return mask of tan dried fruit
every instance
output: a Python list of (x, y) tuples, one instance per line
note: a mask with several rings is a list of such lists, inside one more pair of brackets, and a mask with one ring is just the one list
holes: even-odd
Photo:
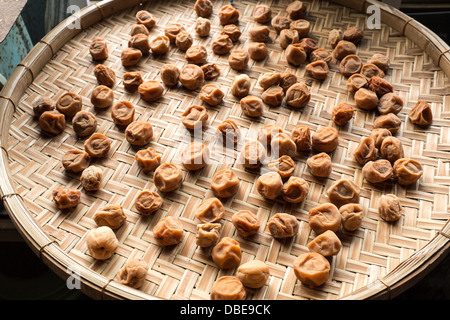
[(224, 26), (221, 32), (221, 34), (225, 34), (228, 35), (233, 42), (237, 42), (242, 34), (241, 29), (240, 31), (239, 27), (234, 24), (229, 24)]
[(348, 91), (353, 94), (362, 88), (367, 88), (368, 86), (368, 82), (365, 76), (364, 76), (360, 74), (352, 74), (347, 80), (346, 86)]
[(367, 63), (362, 66), (361, 69), (360, 73), (369, 80), (374, 76), (383, 77), (385, 76), (384, 72), (374, 64)]
[(153, 232), (155, 239), (159, 245), (164, 246), (170, 246), (175, 245), (181, 242), (183, 237), (184, 230), (183, 225), (179, 219), (172, 216), (167, 216), (159, 221), (153, 228)]
[[(125, 67), (129, 67), (137, 65), (141, 59), (143, 55), (141, 50), (134, 48), (130, 47), (122, 50), (121, 57), (121, 61), (123, 66)], [(112, 84), (108, 85), (112, 87)], [(102, 83), (100, 84), (104, 84), (106, 83)]]
[(194, 64), (187, 64), (182, 68), (180, 73), (179, 80), (184, 87), (190, 90), (194, 90), (198, 89), (203, 85), (204, 79), (204, 74), (202, 69), (198, 66)]
[(231, 87), (230, 92), (236, 97), (243, 97), (248, 95), (250, 91), (251, 84), (251, 80), (249, 76), (246, 74), (238, 74), (234, 79), (231, 85)]
[(250, 95), (245, 97), (240, 100), (240, 105), (242, 112), (246, 115), (250, 117), (260, 117), (263, 115), (264, 109), (264, 104), (262, 99), (256, 96), (252, 96)]
[(161, 67), (161, 71), (160, 74), (162, 82), (167, 86), (174, 86), (178, 84), (180, 75), (180, 69), (176, 66), (172, 64), (166, 64)]
[(135, 108), (134, 105), (129, 101), (123, 100), (115, 103), (111, 109), (111, 117), (116, 125), (123, 126), (125, 126), (131, 123), (134, 119), (135, 112)]
[(192, 142), (185, 148), (180, 152), (181, 161), (184, 167), (189, 170), (198, 170), (206, 166), (209, 162), (210, 157), (210, 153), (209, 149), (206, 144), (198, 142)]
[(58, 187), (52, 191), (52, 197), (54, 201), (59, 209), (68, 209), (76, 207), (80, 202), (81, 200), (81, 191), (79, 190), (68, 188), (62, 187)]
[(271, 24), (272, 26), (278, 34), (284, 29), (289, 29), (290, 27), (290, 20), (286, 17), (278, 15), (274, 17), (273, 17), (271, 21)]
[(89, 153), (86, 152), (78, 149), (69, 149), (64, 155), (62, 159), (62, 164), (66, 171), (67, 170), (76, 173), (81, 172), (87, 168), (90, 164), (91, 159)]
[(335, 59), (340, 60), (344, 59), (346, 56), (351, 55), (355, 55), (357, 50), (355, 44), (349, 41), (343, 40), (339, 40), (333, 50), (333, 55)]
[(363, 39), (364, 35), (364, 34), (363, 30), (358, 27), (354, 26), (349, 26), (343, 33), (343, 38), (344, 40), (352, 42), (356, 44), (359, 43)]
[(164, 54), (168, 52), (170, 47), (170, 38), (164, 35), (159, 35), (157, 36), (151, 40), (150, 45), (151, 50), (153, 54), (160, 55)]
[(334, 231), (328, 230), (323, 233), (319, 235), (306, 245), (311, 252), (316, 252), (324, 256), (324, 257), (328, 257), (336, 255), (341, 251), (342, 244), (339, 238)]
[(154, 27), (156, 23), (156, 20), (151, 13), (145, 10), (141, 10), (136, 13), (136, 22), (143, 25), (148, 29), (150, 29)]
[(136, 152), (135, 157), (137, 163), (144, 173), (145, 172), (149, 172), (154, 170), (160, 165), (161, 161), (161, 157), (156, 151), (156, 150), (151, 147), (148, 147), (148, 148), (140, 150)]
[(284, 97), (284, 93), (283, 88), (278, 85), (275, 85), (268, 88), (262, 93), (261, 97), (264, 102), (270, 106), (275, 107), (277, 107), (281, 105), (283, 101)]
[(150, 43), (148, 37), (148, 35), (140, 34), (138, 34), (131, 36), (128, 43), (129, 47), (137, 49), (139, 49), (143, 55), (148, 54), (150, 51)]
[(91, 42), (90, 46), (89, 47), (89, 51), (93, 60), (96, 61), (105, 60), (107, 59), (109, 54), (108, 51), (107, 41), (105, 39), (101, 38), (94, 38)]
[(170, 43), (171, 44), (175, 44), (176, 40), (176, 36), (182, 31), (186, 31), (186, 29), (181, 24), (177, 23), (170, 23), (165, 26), (164, 31), (165, 36), (167, 37)]
[(138, 90), (139, 85), (143, 83), (143, 79), (140, 73), (141, 72), (135, 71), (137, 72), (128, 72), (123, 75), (123, 83), (124, 87), (127, 91), (134, 92)]
[(378, 97), (382, 97), (384, 95), (388, 93), (393, 92), (393, 86), (386, 80), (378, 76), (374, 76), (370, 78), (369, 83), (369, 87), (372, 91), (376, 93)]
[(228, 35), (222, 34), (217, 36), (213, 39), (213, 40), (211, 44), (211, 48), (215, 54), (219, 55), (223, 55), (228, 53), (232, 49), (234, 45), (231, 39)]
[(277, 239), (289, 238), (293, 237), (298, 234), (299, 228), (299, 223), (295, 216), (285, 213), (277, 213), (269, 219), (267, 226), (272, 236)]
[(308, 158), (307, 163), (309, 169), (312, 175), (318, 177), (324, 178), (329, 177), (332, 171), (332, 163), (331, 158), (327, 153), (323, 152), (316, 154)]
[(396, 134), (399, 130), (401, 126), (401, 121), (398, 116), (393, 113), (389, 113), (387, 114), (378, 116), (375, 120), (373, 126), (374, 129), (379, 128), (385, 128), (389, 130), (392, 134)]
[(381, 159), (374, 161), (370, 161), (365, 164), (362, 169), (362, 173), (364, 177), (368, 182), (373, 183), (379, 183), (384, 182), (390, 179), (393, 175), (393, 169), (391, 163), (387, 160)]
[(265, 148), (259, 141), (255, 140), (250, 140), (245, 143), (242, 152), (242, 156), (244, 161), (243, 164), (244, 167), (250, 169), (255, 169), (260, 167), (265, 160), (266, 156), (266, 152)]
[(263, 144), (266, 148), (270, 147), (272, 138), (273, 137), (277, 134), (283, 132), (282, 128), (276, 125), (267, 125), (262, 127), (258, 130), (257, 137), (259, 142)]
[(192, 36), (189, 32), (185, 31), (182, 31), (178, 33), (176, 37), (175, 44), (178, 49), (182, 51), (187, 51), (193, 44), (194, 40)]
[(77, 113), (82, 110), (82, 98), (80, 95), (73, 92), (67, 92), (62, 95), (56, 102), (56, 110), (68, 117), (72, 117)]
[[(334, 49), (341, 40), (343, 40), (343, 34), (341, 30), (339, 29), (334, 29), (330, 31), (328, 37), (328, 44)], [(356, 53), (356, 50), (355, 51)]]
[(240, 236), (244, 237), (248, 237), (256, 234), (260, 227), (260, 223), (257, 216), (253, 213), (244, 209), (233, 214), (232, 219), (233, 224)]
[(301, 82), (292, 85), (287, 89), (286, 94), (286, 104), (291, 107), (296, 108), (302, 108), (306, 106), (309, 102), (311, 98), (311, 95), (308, 87), (305, 83)]
[(254, 288), (261, 288), (267, 281), (270, 275), (270, 271), (268, 266), (264, 262), (260, 260), (251, 260), (239, 266), (239, 267), (236, 273), (236, 277), (240, 280), (245, 287)]
[(355, 111), (353, 106), (345, 102), (343, 102), (333, 107), (332, 112), (332, 119), (335, 124), (339, 126), (344, 126), (353, 118), (354, 114)]
[(216, 64), (214, 63), (209, 63), (202, 66), (201, 65), (202, 72), (203, 70), (205, 80), (210, 80), (216, 78), (220, 75), (220, 70)]
[(338, 130), (333, 127), (324, 126), (319, 128), (312, 136), (312, 149), (321, 152), (332, 152), (336, 149), (339, 144), (339, 137)]
[(127, 217), (121, 205), (113, 204), (107, 204), (97, 210), (93, 218), (98, 227), (105, 226), (115, 230), (121, 227), (126, 221)]
[(95, 133), (90, 136), (90, 138), (85, 141), (84, 146), (85, 150), (89, 155), (90, 157), (95, 158), (105, 157), (108, 153), (111, 147), (111, 141), (108, 137), (103, 134), (99, 133)]
[(286, 155), (283, 155), (277, 159), (274, 159), (270, 161), (267, 165), (269, 170), (277, 172), (282, 178), (289, 178), (292, 174), (294, 171), (296, 167), (295, 161), (290, 156)]
[(379, 100), (375, 92), (372, 91), (363, 87), (357, 90), (354, 96), (355, 103), (358, 108), (365, 110), (372, 110), (378, 107)]
[(268, 26), (264, 25), (257, 25), (259, 26), (255, 26), (248, 31), (249, 36), (251, 41), (260, 42), (265, 42), (269, 39), (270, 35), (270, 29)]
[(157, 167), (154, 173), (153, 181), (158, 190), (162, 192), (168, 192), (173, 191), (179, 188), (183, 181), (183, 174), (181, 169), (176, 165), (172, 163), (164, 163)]
[(234, 121), (232, 120), (227, 119), (222, 122), (217, 128), (216, 132), (219, 137), (222, 141), (223, 144), (227, 146), (232, 146), (236, 145), (239, 140), (241, 135), (240, 130)]
[(299, 35), (299, 38), (304, 38), (308, 36), (310, 31), (311, 25), (311, 24), (308, 20), (304, 19), (298, 19), (291, 21), (290, 26), (291, 29), (296, 29)]
[(195, 211), (195, 215), (197, 219), (203, 223), (214, 223), (218, 222), (223, 218), (225, 210), (223, 205), (221, 201), (217, 198), (209, 198), (205, 200), (199, 205)]
[(309, 185), (307, 181), (302, 178), (298, 177), (291, 176), (286, 183), (283, 184), (282, 191), (282, 196), (285, 201), (291, 203), (299, 203), (304, 201), (309, 192)]
[(298, 125), (292, 130), (291, 134), (291, 138), (296, 144), (298, 152), (299, 151), (309, 151), (311, 148), (311, 131), (308, 125)]
[(271, 144), (272, 156), (279, 157), (283, 155), (287, 155), (292, 157), (296, 155), (297, 149), (296, 144), (287, 133), (281, 133), (274, 135), (271, 139)]
[(199, 37), (205, 37), (209, 36), (211, 28), (211, 21), (208, 19), (202, 17), (198, 17), (194, 26), (195, 31)]
[(404, 103), (400, 96), (391, 92), (382, 96), (379, 100), (379, 102), (377, 108), (380, 114), (385, 115), (383, 114), (391, 113), (398, 114), (403, 108)]
[(327, 78), (329, 72), (328, 63), (322, 60), (318, 60), (307, 64), (305, 69), (307, 73), (308, 73), (315, 79), (319, 80), (323, 80)]
[(201, 247), (209, 247), (215, 243), (216, 243), (219, 238), (221, 229), (222, 228), (221, 224), (217, 223), (199, 223), (201, 224), (197, 224), (196, 231), (196, 244)]
[(268, 172), (259, 176), (255, 184), (255, 187), (259, 194), (265, 198), (272, 200), (276, 199), (281, 193), (283, 186), (283, 182), (281, 177), (278, 173), (274, 172)]
[(288, 14), (290, 19), (294, 20), (304, 18), (307, 9), (305, 5), (302, 1), (295, 0), (290, 3), (289, 4), (286, 9), (286, 11)]
[(300, 65), (304, 64), (307, 58), (307, 53), (304, 48), (300, 43), (289, 44), (285, 51), (285, 54), (287, 62), (292, 65), (296, 67), (300, 66)]
[(210, 184), (212, 192), (216, 196), (220, 198), (227, 198), (231, 197), (236, 194), (238, 190), (240, 185), (240, 181), (238, 177), (232, 170), (228, 169), (224, 169), (216, 172), (213, 177)]
[(368, 63), (374, 64), (378, 67), (385, 72), (387, 72), (390, 66), (390, 60), (387, 56), (382, 54), (376, 53), (368, 60)]
[(82, 173), (80, 177), (80, 181), (82, 185), (86, 191), (96, 191), (100, 189), (100, 187), (102, 180), (102, 169), (96, 166), (90, 166), (88, 167), (82, 171)]
[(211, 291), (210, 300), (245, 300), (246, 296), (246, 292), (243, 285), (239, 279), (233, 276), (222, 276), (215, 281)]
[(92, 257), (98, 260), (105, 260), (110, 258), (115, 252), (119, 245), (118, 239), (112, 229), (106, 226), (102, 226), (89, 230), (86, 237), (86, 242), (87, 248)]
[(382, 143), (386, 137), (388, 137), (392, 136), (392, 134), (388, 129), (382, 128), (372, 129), (370, 136), (375, 142), (375, 147), (380, 150)]
[(394, 174), (396, 178), (398, 183), (403, 186), (411, 185), (419, 180), (423, 173), (423, 168), (420, 162), (416, 160), (404, 158), (400, 158), (394, 162), (393, 167)]
[(239, 20), (240, 14), (238, 10), (231, 5), (225, 5), (219, 10), (218, 15), (218, 17), (221, 25), (236, 24)]
[(85, 137), (90, 135), (96, 131), (98, 124), (97, 118), (95, 116), (92, 112), (86, 110), (82, 110), (78, 112), (77, 112), (73, 118), (72, 121), (72, 127), (77, 136), (81, 137)]
[(248, 51), (250, 58), (256, 61), (260, 61), (265, 59), (269, 54), (269, 50), (265, 43), (261, 42), (252, 42), (248, 47)]
[(404, 152), (403, 145), (400, 139), (397, 138), (392, 136), (386, 136), (388, 137), (384, 138), (381, 144), (380, 149), (380, 153), (382, 158), (388, 160), (392, 165), (397, 160), (404, 157)]
[(328, 230), (336, 232), (338, 231), (341, 223), (341, 216), (339, 210), (335, 204), (331, 203), (323, 203), (314, 207), (309, 210), (309, 224), (312, 230), (317, 234), (321, 234)]
[(205, 126), (206, 126), (208, 118), (208, 114), (205, 107), (201, 106), (193, 105), (189, 107), (182, 113), (181, 120), (184, 126), (188, 129), (192, 130), (196, 129), (200, 129), (200, 130)]
[(139, 85), (138, 90), (140, 96), (144, 101), (149, 102), (153, 102), (161, 98), (164, 92), (164, 88), (159, 81), (153, 80), (148, 80)]
[(55, 102), (52, 98), (43, 96), (45, 97), (38, 97), (33, 103), (33, 111), (35, 115), (35, 116), (39, 117), (43, 112), (48, 111), (53, 111), (55, 108)]
[(409, 118), (411, 122), (417, 125), (423, 126), (427, 126), (431, 124), (433, 120), (433, 115), (432, 110), (430, 106), (427, 102), (423, 101), (418, 101), (410, 111), (408, 115)]
[(362, 67), (362, 62), (358, 55), (351, 54), (346, 56), (341, 60), (339, 67), (339, 72), (340, 70), (341, 74), (348, 77), (354, 74), (359, 73)]
[(235, 70), (240, 71), (244, 70), (247, 66), (250, 58), (249, 54), (246, 50), (242, 49), (235, 49), (229, 54), (228, 58), (228, 62), (230, 67)]
[(211, 256), (213, 261), (222, 269), (230, 269), (236, 267), (240, 264), (242, 254), (240, 245), (237, 241), (232, 238), (228, 237), (223, 237), (213, 248), (211, 252)]
[(360, 187), (354, 182), (348, 179), (341, 179), (336, 181), (331, 185), (327, 191), (327, 195), (331, 203), (338, 207), (348, 203), (358, 203), (360, 195)]
[(139, 214), (145, 215), (149, 215), (158, 210), (161, 208), (163, 201), (160, 195), (157, 193), (153, 191), (147, 190), (142, 190), (138, 195), (134, 203), (135, 207)]
[(256, 5), (255, 8), (253, 12), (253, 17), (255, 21), (260, 23), (263, 24), (264, 24), (270, 21), (272, 12), (270, 7), (264, 4), (258, 4), (260, 5)]
[(282, 49), (286, 49), (290, 44), (298, 43), (300, 38), (297, 30), (293, 29), (284, 29), (280, 31), (279, 38), (279, 42), (280, 46)]
[(357, 160), (360, 165), (363, 165), (370, 161), (373, 161), (377, 159), (378, 155), (378, 151), (375, 144), (375, 140), (373, 138), (369, 137), (361, 137), (360, 141), (353, 154), (355, 159)]
[(225, 95), (218, 85), (214, 84), (207, 84), (202, 87), (202, 88), (199, 95), (199, 98), (203, 101), (212, 106), (216, 106), (222, 102)]
[(386, 221), (390, 222), (394, 222), (400, 219), (403, 213), (403, 208), (398, 197), (393, 194), (387, 194), (381, 196), (379, 201), (378, 212), (381, 218)]
[(114, 98), (114, 94), (113, 90), (106, 86), (102, 85), (95, 87), (91, 94), (91, 103), (97, 108), (103, 109), (107, 108), (112, 105)]
[(354, 203), (350, 203), (340, 207), (339, 209), (341, 216), (341, 221), (342, 227), (346, 230), (350, 231), (354, 231), (361, 226), (361, 225), (364, 215), (363, 209), (362, 209), (361, 205)]
[(134, 258), (126, 263), (118, 272), (116, 277), (119, 283), (129, 286), (133, 288), (138, 289), (142, 286), (145, 281), (149, 268), (148, 264), (144, 260), (140, 258)]
[(208, 56), (206, 47), (202, 45), (191, 45), (186, 51), (185, 55), (186, 61), (190, 64), (197, 64), (195, 65), (204, 64), (207, 60)]
[(195, 4), (194, 5), (194, 9), (198, 16), (205, 18), (207, 18), (211, 16), (213, 12), (213, 5), (211, 1), (209, 0), (196, 0)]
[(310, 252), (299, 255), (294, 261), (293, 265), (294, 273), (299, 281), (304, 285), (310, 287), (317, 287), (322, 285), (328, 281), (330, 269), (331, 269), (329, 261), (322, 255), (318, 253), (314, 252)]

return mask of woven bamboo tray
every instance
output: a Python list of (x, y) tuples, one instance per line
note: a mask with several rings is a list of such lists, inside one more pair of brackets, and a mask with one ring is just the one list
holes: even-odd
[[(17, 68), (1, 92), (0, 107), (1, 138), (0, 189), (3, 202), (16, 226), (36, 254), (56, 273), (65, 280), (75, 272), (80, 274), (82, 291), (95, 299), (209, 299), (210, 290), (217, 277), (234, 274), (235, 270), (219, 270), (212, 260), (209, 251), (195, 246), (195, 220), (193, 209), (204, 199), (213, 195), (208, 186), (215, 171), (229, 167), (242, 179), (239, 193), (223, 203), (226, 209), (221, 236), (230, 236), (239, 241), (243, 252), (241, 263), (258, 258), (268, 264), (271, 274), (264, 288), (248, 291), (248, 299), (388, 299), (394, 297), (419, 280), (446, 256), (450, 248), (449, 235), (450, 98), (449, 94), (450, 48), (426, 27), (395, 9), (376, 1), (342, 0), (333, 2), (308, 0), (308, 20), (312, 23), (311, 36), (318, 40), (319, 46), (330, 49), (327, 44), (328, 31), (355, 25), (364, 28), (368, 5), (375, 4), (381, 9), (381, 30), (365, 30), (365, 39), (358, 46), (358, 54), (364, 62), (375, 52), (386, 54), (391, 60), (391, 67), (386, 77), (406, 103), (399, 116), (403, 123), (397, 136), (404, 142), (405, 156), (420, 160), (425, 171), (419, 182), (408, 188), (392, 185), (379, 189), (365, 182), (352, 154), (361, 136), (367, 136), (373, 126), (375, 114), (358, 110), (350, 124), (339, 129), (340, 145), (332, 155), (333, 173), (326, 181), (314, 179), (304, 164), (309, 154), (297, 154), (295, 176), (301, 176), (310, 183), (310, 191), (304, 202), (296, 206), (279, 201), (266, 201), (253, 187), (258, 176), (233, 161), (239, 157), (239, 151), (227, 155), (214, 141), (216, 125), (227, 118), (233, 119), (242, 129), (243, 139), (254, 138), (261, 125), (278, 124), (288, 132), (300, 124), (308, 124), (314, 132), (320, 125), (332, 125), (330, 109), (342, 101), (353, 101), (346, 88), (346, 80), (334, 65), (328, 78), (322, 82), (308, 78), (303, 67), (293, 68), (288, 65), (272, 29), (271, 55), (262, 62), (251, 61), (245, 71), (252, 79), (252, 94), (259, 95), (263, 92), (256, 81), (263, 72), (289, 70), (310, 86), (312, 99), (302, 111), (283, 107), (268, 109), (262, 119), (252, 120), (242, 115), (238, 101), (229, 91), (230, 83), (238, 73), (228, 67), (227, 58), (214, 55), (209, 47), (212, 36), (221, 30), (217, 16), (218, 9), (228, 1), (214, 1), (211, 36), (205, 39), (193, 38), (209, 48), (208, 61), (217, 63), (222, 73), (216, 81), (227, 95), (219, 107), (208, 107), (209, 122), (204, 134), (213, 150), (212, 164), (197, 172), (184, 172), (184, 181), (180, 190), (164, 195), (163, 207), (150, 217), (140, 216), (133, 206), (135, 195), (144, 188), (155, 189), (151, 175), (142, 173), (134, 160), (135, 151), (112, 122), (108, 113), (94, 111), (89, 98), (92, 89), (97, 85), (88, 47), (94, 37), (105, 37), (109, 43), (110, 58), (104, 63), (115, 70), (118, 80), (114, 90), (116, 99), (130, 100), (136, 107), (136, 117), (152, 123), (156, 135), (150, 145), (162, 154), (162, 162), (178, 162), (178, 150), (192, 139), (180, 122), (180, 115), (190, 104), (199, 103), (198, 92), (178, 88), (166, 89), (163, 99), (150, 104), (125, 91), (120, 80), (125, 71), (120, 62), (121, 46), (126, 46), (135, 13), (142, 8), (151, 11), (157, 17), (157, 26), (151, 30), (150, 37), (161, 33), (168, 22), (179, 22), (190, 30), (196, 18), (192, 1), (177, 0), (153, 1), (127, 0), (108, 0), (86, 8), (75, 14), (80, 20), (81, 29), (68, 28), (68, 20), (63, 22), (42, 39)], [(83, 190), (81, 203), (70, 213), (59, 211), (51, 199), (51, 190), (61, 185), (82, 189), (78, 177), (64, 172), (61, 162), (63, 153), (72, 147), (83, 148), (83, 141), (77, 139), (69, 122), (64, 133), (53, 138), (43, 137), (30, 105), (37, 96), (46, 95), (56, 98), (68, 90), (82, 94), (85, 109), (93, 110), (99, 121), (98, 130), (113, 140), (109, 156), (96, 163), (104, 169), (102, 189), (96, 193), (87, 193)], [(308, 251), (306, 245), (315, 237), (308, 224), (308, 209), (328, 200), (324, 191), (339, 178), (350, 178), (361, 186), (361, 203), (365, 209), (365, 217), (358, 231), (338, 233), (343, 245), (339, 254), (332, 258), (330, 280), (314, 290), (301, 285), (294, 275), (292, 264), (297, 255)], [(86, 248), (85, 234), (96, 225), (92, 218), (96, 210), (108, 202), (122, 204), (128, 216), (126, 224), (116, 231), (120, 246), (111, 258), (103, 262), (91, 258)], [(184, 224), (185, 234), (182, 242), (174, 247), (162, 248), (153, 239), (152, 228), (162, 217), (177, 216)], [(113, 281), (117, 272), (131, 257), (143, 257), (151, 266), (142, 289), (136, 290)], [(285, 9), (288, 1), (234, 1), (241, 14), (239, 25), (243, 33), (235, 48), (249, 45), (248, 30), (254, 23), (251, 16), (255, 5), (264, 2), (270, 5), (274, 14), (286, 15)], [(279, 241), (272, 238), (266, 227), (268, 219), (277, 212), (286, 212), (296, 216), (300, 224), (299, 234), (290, 240)], [(136, 67), (148, 79), (159, 79), (159, 68), (166, 63), (173, 63), (180, 67), (185, 64), (184, 54), (173, 46), (167, 55), (156, 58), (150, 55)], [(400, 198), (406, 212), (396, 224), (387, 223), (378, 218), (377, 207), (379, 196), (394, 191)], [(261, 226), (257, 236), (247, 239), (240, 238), (231, 222), (231, 215), (238, 210), (248, 210), (257, 213)], [(432, 104), (435, 120), (430, 128), (421, 131), (407, 120), (408, 112), (419, 98)]]

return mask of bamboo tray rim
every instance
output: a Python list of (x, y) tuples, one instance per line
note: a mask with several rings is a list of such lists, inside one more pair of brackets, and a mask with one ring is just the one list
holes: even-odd
[[(119, 0), (104, 0), (99, 3), (86, 7), (63, 21), (40, 40), (17, 67), (10, 77), (0, 93), (0, 125), (0, 176), (4, 178), (0, 180), (0, 192), (4, 206), (17, 229), (29, 246), (42, 261), (63, 279), (67, 279), (70, 275), (65, 271), (76, 262), (60, 249), (56, 241), (50, 239), (29, 213), (20, 194), (16, 193), (9, 167), (7, 144), (10, 121), (25, 90), (33, 81), (34, 77), (64, 44), (77, 34), (85, 29), (123, 9), (141, 5), (152, 0), (129, 0), (126, 5)], [(437, 264), (445, 258), (450, 251), (450, 218), (442, 228), (424, 247), (402, 262), (391, 272), (346, 296), (342, 300), (379, 299), (390, 299), (404, 291), (414, 280), (422, 278)], [(381, 22), (393, 27), (418, 45), (443, 70), (446, 75), (450, 77), (450, 47), (432, 31), (417, 21), (391, 6), (375, 0), (334, 0), (330, 1), (364, 13), (370, 5), (377, 5), (381, 10)], [(158, 298), (110, 280), (85, 267), (79, 266), (81, 277), (81, 291), (96, 299), (142, 299), (153, 300)], [(81, 29), (68, 29), (67, 24), (75, 18), (81, 19)], [(418, 32), (427, 40), (417, 44), (410, 36)], [(389, 24), (392, 19), (396, 19), (396, 27)]]

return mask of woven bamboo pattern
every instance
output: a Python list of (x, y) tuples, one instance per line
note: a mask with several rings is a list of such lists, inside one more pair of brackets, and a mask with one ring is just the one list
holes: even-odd
[[(298, 125), (307, 124), (313, 133), (319, 126), (334, 126), (330, 116), (332, 107), (342, 102), (354, 102), (346, 87), (347, 78), (340, 74), (335, 60), (330, 65), (330, 74), (325, 81), (315, 80), (306, 74), (304, 66), (296, 68), (287, 64), (276, 33), (271, 27), (268, 58), (260, 62), (251, 61), (245, 71), (252, 79), (251, 95), (261, 96), (263, 90), (256, 81), (264, 72), (289, 70), (310, 87), (312, 101), (302, 110), (293, 110), (284, 104), (280, 107), (267, 107), (264, 116), (255, 120), (242, 114), (238, 100), (230, 92), (231, 83), (238, 72), (229, 67), (227, 57), (215, 55), (211, 49), (212, 38), (222, 30), (216, 12), (229, 1), (215, 1), (210, 37), (199, 38), (192, 27), (197, 17), (191, 0), (156, 0), (115, 14), (84, 30), (66, 43), (34, 78), (17, 106), (10, 129), (7, 150), (16, 189), (36, 222), (63, 251), (80, 265), (88, 268), (110, 281), (129, 258), (142, 257), (150, 266), (145, 283), (138, 291), (162, 299), (208, 299), (213, 282), (221, 276), (235, 274), (236, 269), (220, 270), (210, 257), (211, 248), (200, 248), (194, 243), (197, 221), (193, 211), (205, 199), (213, 196), (210, 187), (211, 177), (219, 170), (230, 167), (242, 181), (236, 196), (223, 201), (225, 207), (221, 235), (235, 238), (242, 247), (242, 263), (255, 259), (266, 261), (272, 275), (261, 289), (247, 289), (247, 299), (340, 299), (383, 277), (429, 242), (449, 219), (450, 114), (449, 79), (428, 55), (412, 41), (386, 24), (382, 24), (380, 30), (365, 29), (366, 15), (334, 3), (314, 0), (304, 1), (309, 9), (306, 17), (311, 23), (311, 37), (317, 40), (319, 47), (331, 50), (327, 42), (329, 30), (355, 25), (366, 30), (364, 38), (356, 52), (365, 63), (374, 53), (383, 53), (391, 59), (391, 67), (385, 77), (406, 104), (399, 115), (402, 125), (396, 136), (402, 140), (406, 157), (419, 160), (425, 170), (419, 182), (409, 187), (388, 184), (378, 188), (363, 179), (360, 165), (354, 159), (353, 152), (362, 136), (369, 136), (377, 113), (358, 110), (349, 124), (339, 128), (340, 146), (332, 153), (333, 171), (328, 179), (318, 179), (311, 175), (305, 161), (313, 153), (297, 153), (295, 175), (303, 178), (311, 184), (307, 198), (297, 206), (279, 200), (269, 201), (260, 196), (254, 186), (260, 173), (247, 171), (239, 161), (241, 147), (246, 140), (255, 139), (259, 128), (269, 124), (277, 124), (289, 133)], [(170, 62), (180, 68), (187, 63), (183, 52), (172, 45), (169, 52), (162, 56), (146, 55), (135, 68), (124, 68), (121, 64), (121, 49), (126, 48), (136, 12), (142, 9), (150, 10), (156, 18), (157, 24), (150, 32), (150, 39), (164, 32), (164, 25), (173, 22), (181, 23), (194, 36), (194, 44), (204, 44), (208, 50), (208, 61), (217, 64), (221, 72), (219, 77), (204, 83), (217, 83), (225, 93), (224, 102), (214, 108), (199, 100), (199, 91), (189, 91), (182, 87), (166, 88), (163, 97), (154, 103), (143, 102), (137, 92), (132, 94), (123, 89), (122, 75), (129, 70), (139, 70), (145, 79), (160, 80), (160, 67)], [(94, 109), (90, 101), (91, 91), (98, 85), (93, 71), (96, 63), (91, 60), (88, 47), (96, 36), (108, 40), (109, 58), (103, 63), (116, 71), (115, 100), (128, 100), (136, 106), (136, 119), (149, 121), (154, 129), (154, 137), (149, 145), (162, 155), (162, 162), (175, 162), (183, 169), (184, 181), (180, 189), (163, 195), (163, 207), (148, 217), (138, 214), (134, 206), (135, 197), (143, 189), (157, 190), (153, 183), (153, 173), (146, 174), (141, 171), (134, 158), (137, 150), (126, 141), (124, 131), (113, 124), (109, 110)], [(298, 255), (309, 251), (306, 245), (316, 236), (308, 224), (308, 210), (327, 201), (326, 191), (333, 181), (348, 177), (361, 187), (361, 204), (365, 210), (363, 224), (354, 232), (338, 231), (343, 246), (338, 255), (331, 258), (330, 280), (320, 288), (310, 288), (303, 285), (295, 278), (292, 265)], [(33, 116), (32, 103), (39, 96), (49, 96), (55, 99), (69, 90), (83, 96), (83, 108), (94, 113), (99, 121), (98, 131), (113, 141), (108, 156), (91, 162), (103, 169), (102, 185), (98, 192), (86, 192), (80, 184), (79, 175), (67, 173), (60, 162), (63, 154), (71, 148), (83, 149), (84, 139), (77, 138), (69, 121), (64, 132), (54, 137), (42, 135), (37, 119)], [(87, 251), (85, 236), (89, 230), (96, 227), (93, 217), (96, 211), (107, 203), (122, 204), (127, 215), (127, 222), (115, 232), (120, 244), (114, 255), (106, 261), (96, 261)], [(182, 111), (194, 104), (204, 105), (208, 109), (209, 119), (202, 138), (211, 149), (211, 163), (201, 170), (189, 172), (180, 165), (179, 151), (195, 138), (180, 122)], [(243, 35), (233, 48), (247, 48), (250, 42), (248, 31), (255, 23), (251, 15), (256, 4), (265, 3), (271, 6), (273, 16), (277, 14), (288, 16), (285, 10), (289, 1), (247, 1), (233, 1), (240, 13), (239, 26)], [(182, 221), (185, 232), (181, 243), (172, 247), (160, 247), (155, 240), (152, 230), (158, 221), (167, 216), (174, 216)], [(301, 224), (297, 237), (281, 241), (273, 238), (266, 227), (269, 218), (279, 212), (291, 213)], [(261, 225), (258, 235), (245, 239), (239, 236), (231, 222), (232, 215), (240, 209), (256, 213)], [(396, 193), (405, 209), (404, 215), (395, 223), (387, 223), (378, 216), (378, 199), (385, 193)], [(52, 190), (60, 186), (82, 189), (81, 204), (69, 212), (58, 210), (51, 196)], [(235, 150), (224, 149), (215, 132), (218, 125), (225, 119), (235, 120), (242, 132), (241, 141)], [(418, 100), (428, 101), (433, 108), (434, 122), (428, 129), (419, 129), (408, 120), (407, 114)]]

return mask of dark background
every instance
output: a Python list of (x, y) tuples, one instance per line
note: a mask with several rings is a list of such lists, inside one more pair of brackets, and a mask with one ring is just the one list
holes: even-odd
[[(50, 270), (31, 250), (14, 229), (4, 210), (0, 205), (0, 299), (7, 300), (91, 300), (78, 290), (69, 290), (65, 282)], [(402, 2), (401, 10), (413, 18), (422, 23), (433, 31), (445, 41), (450, 44), (450, 1), (434, 1), (428, 2), (412, 0)], [(421, 280), (401, 294), (392, 300), (450, 300), (450, 254), (444, 260)], [(21, 14), (30, 33), (30, 37), (34, 43), (40, 40), (46, 32), (43, 22), (43, 11), (38, 7), (44, 5), (46, 0), (33, 0), (28, 3)]]

